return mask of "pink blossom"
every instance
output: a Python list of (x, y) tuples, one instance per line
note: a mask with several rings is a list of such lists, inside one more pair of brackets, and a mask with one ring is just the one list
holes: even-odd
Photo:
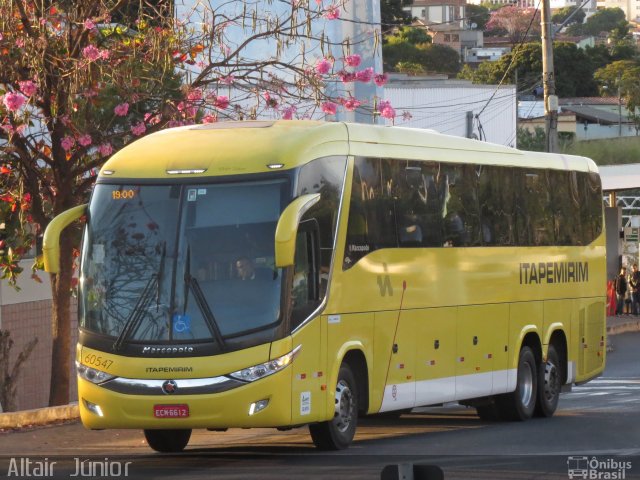
[(219, 120), (218, 119), (216, 116), (209, 114), (202, 118), (202, 123), (206, 124), (211, 123), (215, 123)]
[(314, 68), (315, 68), (316, 73), (321, 74), (319, 75), (324, 75), (326, 74), (331, 70), (332, 64), (327, 58), (323, 58), (317, 62)]
[(348, 83), (353, 82), (357, 79), (355, 74), (351, 72), (342, 71), (338, 73), (340, 80), (344, 83)]
[(111, 144), (109, 143), (102, 143), (98, 148), (98, 150), (101, 156), (105, 157), (111, 155), (113, 152), (113, 148)]
[(267, 107), (272, 108), (277, 108), (278, 104), (278, 100), (276, 98), (272, 98), (269, 92), (263, 92), (262, 96), (265, 100)]
[(388, 74), (384, 73), (385, 74), (376, 74), (374, 77), (374, 82), (378, 87), (382, 87), (383, 86), (387, 83), (388, 79)]
[(133, 135), (138, 136), (139, 136), (143, 135), (146, 131), (146, 127), (143, 121), (140, 121), (139, 123), (131, 127), (131, 131)]
[(145, 125), (146, 124), (151, 125), (155, 125), (159, 123), (160, 121), (160, 116), (156, 114), (149, 113), (145, 113), (144, 118)]
[(198, 89), (191, 89), (187, 95), (187, 100), (194, 102), (201, 100), (203, 97), (202, 90)]
[(336, 103), (329, 101), (327, 101), (322, 104), (321, 108), (324, 113), (331, 115), (335, 115), (337, 112), (337, 107), (338, 107)]
[(343, 101), (343, 105), (346, 110), (349, 111), (353, 111), (358, 108), (361, 104), (361, 102), (356, 99), (352, 98), (348, 98), (350, 99)]
[(82, 146), (85, 147), (91, 145), (92, 141), (92, 139), (90, 135), (88, 134), (83, 134), (85, 135), (81, 135), (78, 139), (78, 143)]
[(228, 108), (230, 102), (229, 101), (229, 97), (220, 95), (221, 96), (216, 96), (213, 102), (214, 107), (221, 110)]
[(26, 99), (24, 95), (18, 92), (10, 92), (5, 94), (3, 99), (3, 103), (8, 110), (12, 112), (16, 112), (18, 110), (23, 106), (26, 101)]
[(221, 83), (227, 85), (231, 85), (234, 83), (235, 79), (236, 78), (232, 75), (227, 75), (229, 76), (222, 77), (218, 80), (220, 84)]
[(110, 57), (110, 52), (108, 51), (109, 50), (103, 49), (99, 51), (99, 57), (104, 60), (108, 60)]
[(30, 80), (25, 80), (27, 81), (19, 81), (19, 86), (22, 93), (28, 97), (30, 97), (36, 93), (37, 91), (37, 86), (34, 82)]
[(114, 111), (115, 115), (123, 117), (127, 115), (129, 107), (129, 103), (124, 102), (124, 103), (117, 105), (114, 109)]
[(96, 28), (96, 24), (90, 19), (86, 19), (83, 24), (85, 29), (89, 30), (93, 30)]
[(95, 46), (93, 45), (89, 45), (85, 47), (84, 47), (82, 51), (84, 57), (88, 59), (90, 61), (94, 61), (100, 58), (101, 54), (100, 50)]
[(25, 42), (23, 38), (18, 38), (15, 42), (15, 46), (18, 48), (24, 48), (25, 44)]
[(61, 147), (67, 152), (72, 149), (75, 144), (75, 140), (74, 138), (69, 136), (66, 136), (62, 138), (61, 143)]
[(337, 5), (331, 4), (333, 5), (328, 6), (324, 14), (324, 17), (329, 20), (334, 20), (339, 18), (340, 12), (339, 8)]
[(391, 119), (395, 118), (396, 114), (395, 110), (391, 105), (390, 101), (386, 101), (382, 100), (384, 101), (380, 101), (378, 108), (379, 112), (382, 117), (387, 119)]
[(294, 115), (296, 111), (296, 107), (294, 106), (290, 106), (285, 108), (284, 108), (282, 112), (282, 119), (287, 120), (292, 120), (293, 116)]
[(352, 54), (354, 55), (349, 55), (344, 58), (344, 61), (345, 65), (352, 67), (358, 67), (361, 63), (361, 56), (357, 54)]
[(371, 81), (373, 77), (374, 73), (374, 72), (373, 68), (369, 67), (369, 68), (356, 72), (355, 77), (357, 81), (359, 81), (363, 83), (367, 83)]

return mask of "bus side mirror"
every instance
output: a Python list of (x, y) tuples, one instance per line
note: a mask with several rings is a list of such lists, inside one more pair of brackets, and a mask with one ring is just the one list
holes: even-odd
[(294, 264), (295, 252), (296, 236), (300, 220), (307, 211), (320, 200), (320, 193), (301, 195), (291, 202), (283, 211), (277, 223), (275, 235), (275, 268), (283, 268)]
[(61, 232), (70, 224), (86, 213), (87, 204), (83, 204), (72, 208), (58, 215), (50, 222), (45, 230), (43, 241), (43, 250), (44, 270), (50, 273), (58, 273), (59, 269), (59, 241)]

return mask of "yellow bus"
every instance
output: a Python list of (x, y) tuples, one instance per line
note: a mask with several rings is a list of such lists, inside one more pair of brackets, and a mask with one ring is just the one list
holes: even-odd
[(89, 429), (142, 428), (151, 448), (165, 453), (183, 450), (193, 429), (308, 426), (314, 443), (320, 449), (343, 449), (353, 441), (359, 415), (393, 412), (456, 401), (475, 408), (482, 419), (525, 420), (533, 416), (552, 416), (562, 390), (597, 377), (605, 367), (605, 243), (600, 179), (595, 164), (587, 158), (529, 152), (415, 129), (308, 121), (257, 121), (180, 127), (148, 135), (116, 153), (101, 169), (90, 202), (55, 217), (44, 236), (45, 269), (57, 272), (59, 231), (86, 213), (79, 278), (78, 400), (83, 424)]

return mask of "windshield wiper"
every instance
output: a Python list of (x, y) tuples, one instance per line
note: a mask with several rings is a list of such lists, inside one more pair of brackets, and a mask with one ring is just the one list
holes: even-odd
[(128, 339), (138, 328), (141, 321), (144, 316), (144, 310), (151, 299), (154, 287), (156, 291), (156, 312), (159, 308), (161, 292), (161, 281), (164, 271), (164, 262), (166, 255), (166, 241), (164, 241), (160, 264), (157, 273), (153, 274), (145, 286), (138, 300), (126, 321), (123, 329), (113, 345), (114, 352), (119, 350), (126, 339)]
[(225, 351), (226, 343), (214, 315), (210, 308), (203, 292), (196, 278), (193, 277), (190, 272), (190, 245), (187, 249), (185, 272), (184, 276), (185, 286), (185, 297), (184, 312), (186, 312), (188, 295), (190, 289), (193, 293), (194, 298), (205, 320), (210, 331), (214, 336), (216, 340), (220, 345), (222, 350)]
[(148, 281), (143, 290), (143, 291), (133, 309), (129, 315), (120, 334), (114, 343), (113, 346), (114, 351), (119, 350), (126, 339), (131, 336), (138, 327), (144, 315), (144, 309), (151, 299), (154, 288), (158, 281), (158, 277), (155, 273)]

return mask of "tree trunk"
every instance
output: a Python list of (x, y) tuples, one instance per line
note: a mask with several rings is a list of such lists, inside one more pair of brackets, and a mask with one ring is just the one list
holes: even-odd
[(49, 406), (65, 405), (69, 403), (71, 344), (70, 296), (72, 282), (73, 264), (73, 247), (71, 239), (71, 232), (64, 230), (60, 238), (60, 266), (58, 274), (51, 274), (52, 302), (52, 355), (50, 385)]

